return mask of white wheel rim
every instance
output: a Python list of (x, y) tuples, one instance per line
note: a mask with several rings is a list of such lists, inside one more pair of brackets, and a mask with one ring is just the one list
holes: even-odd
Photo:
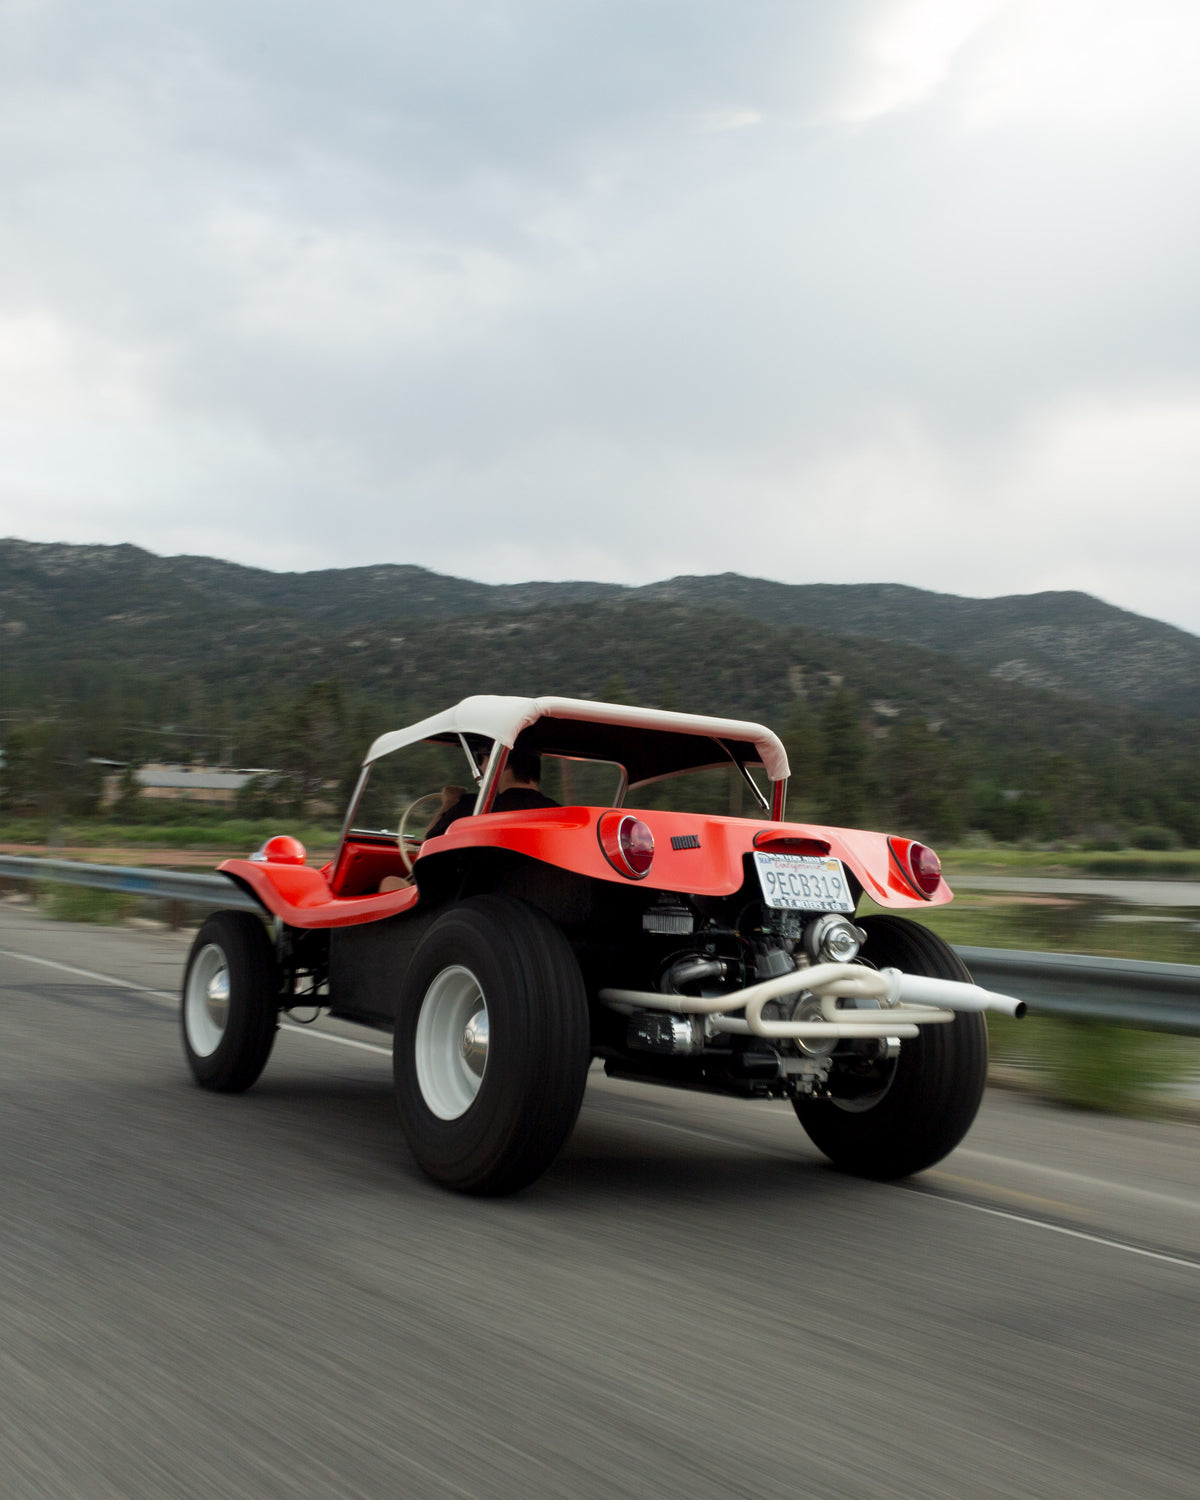
[(216, 943), (203, 947), (190, 968), (184, 1000), (184, 1019), (190, 1046), (198, 1057), (209, 1057), (216, 1051), (224, 1036), (228, 1022), (230, 991), (229, 968), (223, 951)]
[(434, 1115), (443, 1120), (457, 1119), (469, 1109), (479, 1092), (486, 1069), (488, 1048), (488, 1013), (483, 991), (476, 977), (463, 966), (451, 966), (439, 972), (425, 993), (418, 1016), (415, 1039), (415, 1063), (417, 1080), (424, 1102)]

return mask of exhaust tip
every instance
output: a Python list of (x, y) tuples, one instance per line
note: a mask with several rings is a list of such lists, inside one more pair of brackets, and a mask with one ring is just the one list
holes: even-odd
[(1021, 1019), (1027, 1014), (1027, 1006), (1025, 1002), (1020, 1002), (1016, 1007), (1013, 1013), (1016, 1019)]

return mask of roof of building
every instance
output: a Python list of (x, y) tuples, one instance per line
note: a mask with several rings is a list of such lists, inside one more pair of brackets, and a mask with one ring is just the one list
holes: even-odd
[(134, 774), (138, 784), (147, 788), (164, 788), (194, 790), (237, 791), (253, 778), (254, 773), (250, 771), (223, 770), (209, 767), (195, 767), (148, 765), (139, 768)]

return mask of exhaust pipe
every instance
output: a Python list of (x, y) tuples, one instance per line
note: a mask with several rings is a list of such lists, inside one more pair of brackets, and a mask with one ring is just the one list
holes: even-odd
[(879, 972), (888, 979), (887, 1003), (892, 1004), (903, 1002), (937, 1005), (955, 1011), (994, 1011), (1018, 1018), (1025, 1016), (1027, 1008), (1025, 1001), (986, 990), (971, 983), (906, 973), (894, 968), (886, 968)]

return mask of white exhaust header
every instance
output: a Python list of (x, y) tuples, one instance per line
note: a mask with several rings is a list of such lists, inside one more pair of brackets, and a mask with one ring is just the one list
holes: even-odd
[[(767, 1038), (817, 1039), (915, 1035), (921, 1025), (950, 1023), (956, 1011), (993, 1011), (1018, 1017), (1026, 1012), (1025, 1002), (986, 990), (971, 983), (906, 974), (897, 969), (873, 970), (860, 965), (827, 963), (805, 968), (735, 991), (709, 997), (609, 988), (599, 990), (599, 1000), (616, 1011), (655, 1010), (714, 1017), (714, 1028), (726, 1032), (744, 1032)], [(822, 1000), (822, 1021), (764, 1021), (761, 1010), (769, 1000), (809, 993)], [(838, 999), (875, 1001), (874, 1007), (840, 1008)], [(742, 1016), (727, 1014), (741, 1010)]]

